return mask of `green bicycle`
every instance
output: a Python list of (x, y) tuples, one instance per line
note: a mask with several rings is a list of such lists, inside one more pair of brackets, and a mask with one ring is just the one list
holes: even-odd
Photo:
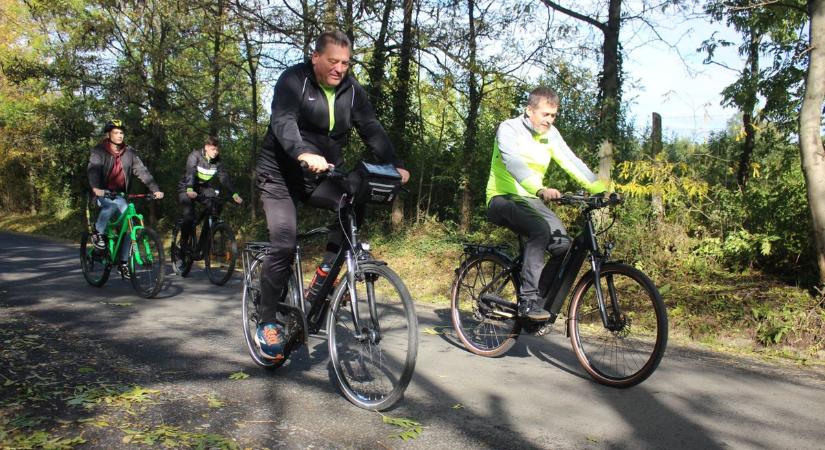
[[(86, 281), (91, 285), (97, 287), (103, 286), (108, 279), (112, 267), (116, 265), (118, 256), (127, 236), (131, 239), (127, 265), (130, 279), (133, 287), (141, 297), (150, 298), (156, 296), (162, 287), (164, 275), (164, 256), (162, 242), (158, 234), (150, 228), (144, 226), (143, 216), (137, 213), (133, 203), (128, 201), (126, 210), (118, 217), (107, 224), (106, 234), (108, 238), (107, 249), (97, 250), (91, 242), (92, 222), (89, 229), (84, 232), (81, 238), (80, 255), (82, 272)], [(128, 199), (142, 198), (151, 199), (151, 195), (141, 194), (135, 194), (124, 197)], [(113, 199), (121, 194), (107, 192), (106, 196)]]

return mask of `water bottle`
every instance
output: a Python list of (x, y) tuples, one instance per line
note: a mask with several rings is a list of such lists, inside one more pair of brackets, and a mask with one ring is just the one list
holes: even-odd
[(328, 263), (323, 263), (317, 267), (306, 294), (306, 299), (310, 301), (315, 300), (316, 297), (322, 285), (329, 273), (331, 267)]

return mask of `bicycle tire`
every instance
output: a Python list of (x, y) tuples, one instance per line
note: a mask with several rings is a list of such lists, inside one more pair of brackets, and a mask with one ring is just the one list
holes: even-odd
[(205, 267), (209, 279), (213, 284), (221, 286), (225, 284), (231, 277), (234, 271), (236, 263), (238, 250), (234, 235), (228, 224), (224, 223), (219, 223), (212, 227), (208, 251), (205, 256)]
[[(185, 256), (181, 251), (180, 241), (181, 231), (181, 227), (180, 223), (176, 223), (172, 233), (172, 238), (170, 248), (170, 257), (175, 274), (182, 277), (186, 277), (190, 272), (193, 262), (191, 251), (194, 250), (194, 243), (190, 242), (189, 245), (190, 250)], [(192, 241), (191, 236), (190, 241)]]
[(140, 296), (146, 298), (152, 298), (156, 296), (162, 287), (164, 278), (164, 254), (162, 241), (156, 232), (149, 228), (142, 228), (138, 232), (132, 246), (129, 263), (130, 276), (133, 287)]
[(81, 267), (84, 278), (90, 286), (102, 287), (107, 281), (110, 275), (111, 265), (107, 260), (105, 253), (99, 252), (91, 245), (89, 232), (84, 232), (81, 237), (80, 255)]
[[(370, 410), (385, 410), (396, 404), (402, 397), (412, 377), (416, 362), (418, 346), (418, 324), (412, 299), (405, 285), (398, 275), (384, 264), (372, 262), (359, 263), (359, 272), (356, 277), (356, 293), (362, 327), (371, 329), (358, 331), (368, 336), (360, 339), (356, 336), (352, 319), (352, 304), (349, 293), (349, 280), (345, 276), (335, 290), (327, 322), (328, 343), (331, 363), (337, 385), (346, 398), (356, 406)], [(375, 315), (370, 312), (367, 297), (369, 285), (375, 301)], [(371, 319), (377, 320), (381, 338), (376, 341), (377, 335)]]
[[(254, 338), (260, 319), (261, 279), (262, 259), (254, 259), (249, 269), (244, 275), (244, 280), (242, 302), (242, 316), (244, 336), (248, 352), (256, 365), (269, 369), (276, 369), (284, 364), (289, 358), (292, 346), (285, 346), (283, 359), (279, 361), (270, 360), (262, 357)], [(292, 304), (298, 304), (298, 292), (297, 283), (294, 276), (290, 275), (287, 287), (286, 301)], [(294, 334), (302, 330), (293, 330)]]
[[(568, 317), (568, 330), (574, 352), (581, 365), (591, 377), (599, 383), (612, 387), (625, 388), (639, 384), (650, 376), (658, 366), (666, 349), (668, 333), (668, 323), (665, 305), (655, 285), (645, 274), (631, 266), (619, 263), (606, 263), (601, 266), (599, 280), (605, 300), (605, 308), (609, 318), (615, 323), (616, 329), (612, 331), (605, 327), (600, 316), (597, 297), (595, 293), (593, 271), (585, 274), (574, 289)], [(611, 300), (616, 297), (621, 313), (616, 315)]]
[[(451, 321), (458, 337), (467, 350), (477, 355), (488, 357), (496, 357), (505, 354), (515, 343), (521, 331), (521, 326), (515, 314), (482, 302), (480, 298), (482, 294), (489, 293), (516, 304), (518, 289), (518, 277), (512, 273), (510, 262), (493, 253), (473, 255), (458, 269), (451, 293)], [(495, 280), (495, 285), (490, 284)]]

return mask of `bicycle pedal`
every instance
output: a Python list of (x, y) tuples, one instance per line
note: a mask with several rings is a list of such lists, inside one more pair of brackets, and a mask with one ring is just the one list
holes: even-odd
[(515, 317), (515, 314), (501, 310), (498, 310), (494, 309), (489, 312), (489, 315), (502, 317), (510, 319)]

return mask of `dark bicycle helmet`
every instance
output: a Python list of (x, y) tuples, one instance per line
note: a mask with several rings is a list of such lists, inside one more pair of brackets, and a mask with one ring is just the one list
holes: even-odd
[(122, 121), (119, 119), (109, 119), (111, 120), (107, 121), (104, 127), (103, 132), (106, 133), (110, 132), (112, 129), (117, 128), (121, 129), (121, 130), (125, 131)]

